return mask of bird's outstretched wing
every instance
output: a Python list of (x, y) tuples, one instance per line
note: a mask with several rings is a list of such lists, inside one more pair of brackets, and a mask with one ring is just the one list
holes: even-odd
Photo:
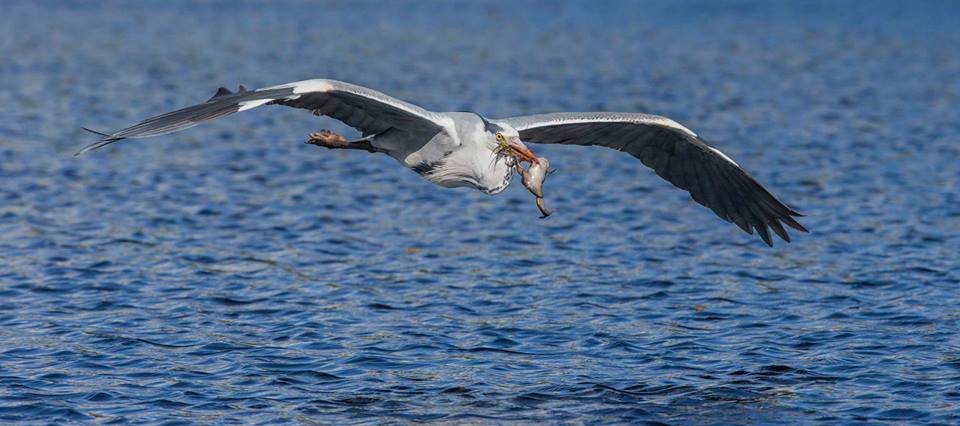
[(167, 134), (192, 127), (201, 123), (267, 104), (277, 104), (311, 110), (316, 114), (330, 116), (360, 131), (365, 135), (379, 134), (393, 127), (411, 133), (424, 133), (432, 135), (449, 128), (451, 124), (446, 117), (371, 89), (335, 80), (313, 79), (247, 91), (242, 85), (236, 93), (222, 87), (208, 101), (147, 119), (135, 125), (109, 133), (93, 132), (102, 135), (103, 139), (85, 147), (76, 154), (79, 155), (123, 139), (142, 138)]
[(751, 234), (756, 230), (765, 243), (773, 245), (768, 227), (788, 243), (791, 239), (781, 223), (802, 232), (807, 230), (792, 217), (803, 216), (782, 203), (730, 158), (705, 142), (693, 132), (668, 118), (648, 114), (599, 112), (595, 113), (555, 113), (516, 117), (500, 120), (515, 128), (524, 142), (553, 144), (596, 145), (616, 149), (631, 154), (662, 177), (676, 186), (689, 192), (695, 201), (709, 208), (720, 217)]

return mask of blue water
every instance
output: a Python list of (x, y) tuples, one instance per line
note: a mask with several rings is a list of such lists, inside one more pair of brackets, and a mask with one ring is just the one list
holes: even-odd
[[(550, 2), (515, 5), (508, 2), (113, 2), (7, 1), (0, 21), (0, 422), (372, 424), (386, 422), (593, 424), (960, 423), (960, 26), (960, 2)], [(263, 86), (313, 77), (336, 78), (370, 86), (435, 110), (475, 110), (494, 117), (558, 110), (624, 110), (663, 114), (684, 123), (731, 155), (782, 199), (808, 215), (801, 222), (812, 231), (772, 248), (722, 221), (624, 154), (598, 149), (534, 146), (560, 170), (547, 181), (547, 201), (557, 214), (540, 221), (531, 196), (519, 186), (493, 198), (473, 191), (438, 189), (384, 156), (324, 150), (301, 143), (309, 131), (346, 128), (296, 109), (262, 108), (168, 137), (124, 142), (76, 159), (72, 153), (95, 138), (79, 126), (108, 130), (209, 97), (218, 86)]]

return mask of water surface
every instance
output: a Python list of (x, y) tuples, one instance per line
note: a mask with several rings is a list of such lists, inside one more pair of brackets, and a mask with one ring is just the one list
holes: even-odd
[[(960, 363), (957, 291), (960, 243), (960, 39), (958, 3), (844, 2), (507, 2), (107, 2), (15, 1), (6, 3), (0, 25), (0, 421), (147, 423), (560, 423), (769, 424), (776, 423), (960, 423)], [(71, 154), (94, 138), (79, 126), (108, 130), (209, 97), (219, 85), (256, 87), (314, 77), (328, 77), (364, 84), (435, 110), (474, 110), (495, 117), (559, 110), (643, 111), (674, 117), (720, 147), (787, 202), (808, 215), (802, 222), (813, 231), (771, 248), (712, 215), (627, 155), (595, 148), (534, 147), (559, 169), (545, 189), (556, 215), (540, 221), (531, 196), (519, 186), (499, 196), (433, 187), (384, 156), (323, 150), (300, 143), (311, 130), (345, 127), (291, 108), (262, 108), (175, 135), (121, 143), (76, 159)]]

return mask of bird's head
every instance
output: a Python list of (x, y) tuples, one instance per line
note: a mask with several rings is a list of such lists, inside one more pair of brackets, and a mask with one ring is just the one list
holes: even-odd
[(525, 161), (535, 165), (539, 163), (538, 157), (521, 141), (519, 134), (514, 128), (501, 127), (495, 131), (493, 135), (496, 145), (495, 151), (513, 157), (519, 162)]

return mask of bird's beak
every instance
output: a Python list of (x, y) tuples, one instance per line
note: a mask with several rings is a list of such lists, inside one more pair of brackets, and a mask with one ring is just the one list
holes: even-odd
[(526, 161), (532, 163), (539, 163), (536, 156), (534, 154), (519, 138), (515, 137), (507, 138), (507, 144), (520, 161)]

